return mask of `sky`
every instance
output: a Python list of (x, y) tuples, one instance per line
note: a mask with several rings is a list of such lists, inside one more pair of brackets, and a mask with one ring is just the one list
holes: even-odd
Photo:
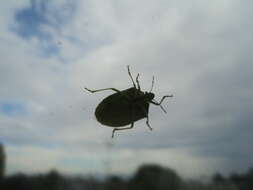
[[(0, 124), (1, 131), (0, 142), (5, 145), (7, 156), (7, 175), (19, 172), (30, 173), (46, 172), (53, 168), (68, 174), (84, 174), (109, 173), (131, 174), (143, 163), (154, 163), (174, 169), (183, 177), (193, 177), (206, 176), (219, 172), (225, 175), (235, 172), (244, 172), (253, 166), (253, 152), (251, 147), (253, 142), (253, 89), (252, 84), (253, 78), (252, 49), (253, 51), (252, 1), (222, 0), (184, 0), (180, 1), (172, 0), (138, 0), (119, 1), (115, 0), (102, 1), (96, 0), (10, 0), (1, 2), (0, 11)], [(163, 113), (159, 107), (151, 105), (149, 112), (150, 124), (154, 130), (150, 132), (145, 123), (145, 119), (135, 122), (134, 129), (119, 132), (111, 139), (112, 128), (101, 125), (94, 116), (94, 111), (99, 102), (113, 92), (108, 91), (92, 94), (84, 90), (84, 87), (96, 89), (113, 87), (122, 90), (133, 87), (127, 72), (127, 66), (129, 64), (133, 77), (140, 73), (139, 81), (143, 91), (149, 91), (153, 75), (155, 79), (153, 92), (157, 101), (166, 94), (174, 94), (173, 98), (166, 99), (163, 104), (168, 114)]]

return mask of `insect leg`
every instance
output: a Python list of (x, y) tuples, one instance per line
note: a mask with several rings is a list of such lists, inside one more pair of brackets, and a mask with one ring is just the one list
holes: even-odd
[(145, 114), (147, 119), (146, 122), (146, 124), (151, 131), (152, 129), (152, 128), (149, 123), (149, 118), (148, 113), (144, 107), (142, 105), (138, 104), (138, 105), (142, 110)]
[(114, 136), (115, 131), (123, 130), (132, 129), (134, 126), (134, 122), (132, 122), (130, 126), (131, 127), (119, 128), (121, 127), (117, 128), (114, 128), (112, 134), (112, 139)]
[(136, 86), (134, 82), (133, 78), (131, 74), (129, 65), (127, 66), (128, 70), (128, 73), (130, 77), (133, 84), (134, 88), (136, 88)]
[(139, 78), (139, 74), (138, 72), (136, 79), (137, 86), (138, 90), (142, 91), (141, 90), (141, 89), (138, 78)]
[(87, 88), (83, 88), (92, 93), (108, 90), (112, 90), (116, 92), (121, 92), (121, 91), (114, 88), (108, 88), (95, 90), (91, 90)]
[(151, 88), (149, 92), (151, 92), (153, 90), (154, 82), (154, 75), (152, 78), (152, 83)]
[(149, 123), (149, 117), (147, 112), (142, 106), (142, 108), (146, 115), (147, 121), (146, 119), (146, 124), (151, 131), (152, 131), (152, 128)]
[(130, 99), (128, 96), (122, 93), (121, 92), (120, 90), (113, 88), (108, 88), (95, 90), (91, 90), (87, 88), (83, 88), (86, 90), (92, 93), (103, 91), (108, 90), (112, 90), (120, 94), (126, 99), (129, 101)]
[(152, 131), (152, 128), (149, 123), (149, 116), (147, 114), (147, 117), (146, 124), (151, 131)]
[[(133, 122), (132, 122), (130, 126), (131, 127), (127, 127), (121, 128), (123, 127), (114, 128), (112, 134), (112, 139), (114, 136), (115, 131), (120, 130), (132, 129), (134, 125), (134, 122)], [(132, 106), (131, 113), (131, 120), (133, 121), (134, 116), (134, 110)]]
[(159, 103), (157, 102), (155, 101), (157, 100), (152, 101), (152, 100), (149, 102), (155, 105), (160, 106), (161, 109), (166, 113), (168, 113), (166, 111), (161, 104), (165, 98), (169, 97), (173, 97), (173, 95), (165, 95), (167, 96), (163, 96)]
[(155, 105), (161, 105), (161, 104), (165, 98), (169, 97), (173, 97), (173, 95), (165, 95), (167, 96), (163, 96), (159, 103), (157, 102), (155, 102), (151, 100), (150, 103), (154, 104)]

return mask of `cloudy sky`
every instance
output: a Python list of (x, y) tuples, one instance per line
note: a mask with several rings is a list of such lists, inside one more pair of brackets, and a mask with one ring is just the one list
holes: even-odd
[[(222, 0), (184, 0), (180, 1), (172, 0), (129, 0), (125, 1), (111, 0), (107, 1), (91, 0), (10, 0), (1, 2), (0, 16), (0, 142), (4, 144), (8, 156), (7, 167), (7, 174), (19, 172), (31, 173), (47, 171), (54, 167), (61, 172), (73, 174), (102, 173), (109, 172), (131, 174), (141, 163), (157, 163), (174, 169), (181, 175), (187, 177), (197, 177), (203, 175), (209, 175), (217, 171), (228, 174), (234, 171), (242, 172), (253, 166), (253, 153), (252, 148), (253, 138), (253, 89), (252, 85), (253, 73), (252, 1)], [(93, 94), (84, 91), (83, 86), (95, 89), (113, 87), (122, 90), (132, 86), (127, 71), (126, 65), (130, 65), (133, 75), (140, 73), (140, 82), (143, 89), (150, 89), (152, 76), (155, 76), (154, 92), (158, 101), (165, 94), (174, 94), (173, 98), (163, 101), (167, 114), (163, 113), (159, 107), (151, 106), (149, 116), (153, 132), (149, 131), (144, 120), (136, 122), (135, 129), (116, 133), (115, 139), (111, 139), (112, 128), (100, 125), (95, 119), (94, 109), (103, 98), (112, 93), (110, 91)]]

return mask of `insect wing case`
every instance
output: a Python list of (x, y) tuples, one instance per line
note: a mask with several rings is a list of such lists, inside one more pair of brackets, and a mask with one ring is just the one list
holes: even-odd
[(97, 107), (95, 113), (95, 115), (97, 119), (101, 124), (113, 127), (117, 127), (124, 126), (130, 124), (135, 121), (145, 118), (148, 112), (149, 107), (149, 103), (145, 102), (143, 98), (137, 98), (144, 95), (144, 93), (134, 88), (130, 88), (126, 90), (125, 90), (120, 93), (115, 93), (109, 96), (102, 100), (102, 101)]

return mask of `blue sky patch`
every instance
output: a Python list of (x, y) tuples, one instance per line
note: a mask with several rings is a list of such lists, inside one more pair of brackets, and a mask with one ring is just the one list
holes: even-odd
[(25, 112), (25, 108), (24, 105), (15, 103), (2, 103), (4, 104), (0, 104), (0, 110), (2, 114), (9, 116), (14, 116), (22, 114)]
[(44, 31), (41, 27), (44, 25), (46, 25), (56, 30), (61, 30), (65, 24), (72, 20), (75, 10), (76, 4), (73, 2), (63, 4), (58, 6), (50, 4), (51, 0), (31, 0), (30, 6), (22, 9), (20, 9), (16, 12), (14, 17), (16, 22), (16, 27), (15, 25), (14, 31), (20, 36), (26, 39), (33, 37), (37, 37), (40, 39), (51, 40), (52, 37), (49, 32)]
[(64, 11), (58, 11), (62, 9), (62, 6), (56, 7), (50, 5), (50, 0), (31, 0), (30, 6), (22, 9), (20, 9), (16, 12), (14, 16), (15, 20), (15, 24), (12, 30), (19, 36), (25, 39), (29, 39), (33, 37), (38, 38), (42, 43), (41, 47), (42, 51), (41, 55), (46, 56), (57, 55), (59, 52), (59, 45), (55, 42), (51, 33), (47, 31), (43, 30), (43, 26), (48, 26), (56, 31), (60, 31), (67, 22), (71, 20), (73, 14), (75, 9), (75, 3), (69, 3), (64, 6)]
[(15, 19), (17, 23), (16, 31), (15, 32), (19, 35), (24, 38), (29, 38), (35, 36), (36, 36), (43, 39), (49, 39), (50, 35), (42, 31), (41, 30), (40, 26), (44, 24), (49, 24), (49, 22), (47, 18), (46, 17), (46, 6), (47, 0), (43, 1), (38, 1), (32, 0), (31, 2), (31, 6), (17, 11), (15, 15)]

